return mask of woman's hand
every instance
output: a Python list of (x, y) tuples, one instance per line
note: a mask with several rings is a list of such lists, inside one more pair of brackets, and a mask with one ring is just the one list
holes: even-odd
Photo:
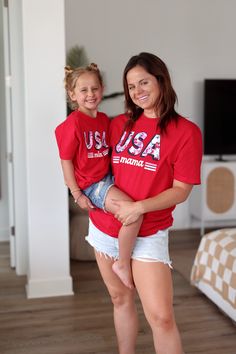
[(95, 206), (91, 203), (90, 199), (86, 196), (87, 195), (81, 194), (82, 195), (78, 197), (80, 198), (77, 198), (76, 204), (78, 204), (79, 205), (81, 209), (86, 210), (90, 210), (95, 208)]
[(113, 198), (112, 202), (118, 209), (114, 216), (124, 225), (126, 226), (138, 220), (138, 218), (142, 215), (142, 211), (140, 202), (135, 202), (120, 200), (114, 200)]

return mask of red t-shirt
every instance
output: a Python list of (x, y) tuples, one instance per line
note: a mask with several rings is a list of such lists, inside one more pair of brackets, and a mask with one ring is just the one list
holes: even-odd
[(55, 131), (60, 157), (63, 160), (72, 160), (74, 167), (75, 175), (78, 186), (83, 189), (100, 180), (108, 173), (110, 167), (109, 144), (108, 137), (110, 120), (104, 113), (98, 112), (96, 118), (93, 118), (79, 111), (73, 111), (67, 118), (67, 119), (58, 126)]
[[(152, 119), (148, 118), (143, 115), (137, 120), (130, 131), (124, 131), (124, 126), (127, 120), (126, 115), (121, 115), (112, 120), (110, 131), (110, 140), (112, 148), (112, 167), (115, 180), (115, 185), (126, 193), (135, 200), (141, 200), (155, 196), (167, 189), (172, 187), (173, 179), (190, 184), (200, 184), (200, 170), (202, 155), (202, 138), (200, 130), (194, 123), (180, 116), (177, 122), (173, 121), (168, 125), (166, 133), (160, 134), (160, 130), (158, 126), (158, 119)], [(146, 213), (140, 230), (139, 235), (146, 236), (153, 234), (172, 225), (173, 221), (172, 212), (176, 206), (167, 209)], [(117, 237), (118, 231), (121, 225), (112, 215), (103, 213), (99, 210), (91, 212), (90, 216), (93, 223), (102, 231), (112, 236)]]

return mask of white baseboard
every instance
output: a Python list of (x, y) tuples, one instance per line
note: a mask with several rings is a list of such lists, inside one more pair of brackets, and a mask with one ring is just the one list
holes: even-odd
[(35, 298), (52, 297), (57, 296), (61, 296), (72, 295), (74, 294), (72, 286), (72, 277), (68, 276), (68, 277), (49, 279), (40, 279), (34, 280), (32, 279), (28, 280), (28, 282), (26, 286), (26, 294), (28, 299)]
[(10, 240), (9, 237), (9, 229), (7, 228), (0, 228), (0, 242), (10, 241), (8, 240)]

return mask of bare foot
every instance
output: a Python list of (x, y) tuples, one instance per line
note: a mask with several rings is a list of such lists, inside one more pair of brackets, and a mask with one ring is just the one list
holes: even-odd
[(134, 287), (131, 271), (131, 269), (129, 265), (123, 265), (119, 264), (119, 261), (117, 261), (113, 263), (112, 268), (113, 270), (123, 283), (126, 286), (131, 289), (135, 288)]

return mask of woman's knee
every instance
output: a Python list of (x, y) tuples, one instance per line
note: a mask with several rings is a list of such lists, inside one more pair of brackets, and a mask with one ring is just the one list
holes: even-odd
[(171, 312), (164, 312), (166, 313), (156, 311), (155, 313), (152, 313), (147, 316), (147, 319), (149, 323), (152, 328), (159, 328), (164, 330), (168, 330), (172, 329), (175, 325), (175, 323), (174, 314)]
[(131, 290), (127, 290), (123, 291), (119, 290), (112, 290), (114, 291), (110, 291), (110, 295), (112, 303), (113, 303), (114, 307), (119, 308), (117, 307), (129, 306), (129, 305), (134, 303), (134, 292)]

